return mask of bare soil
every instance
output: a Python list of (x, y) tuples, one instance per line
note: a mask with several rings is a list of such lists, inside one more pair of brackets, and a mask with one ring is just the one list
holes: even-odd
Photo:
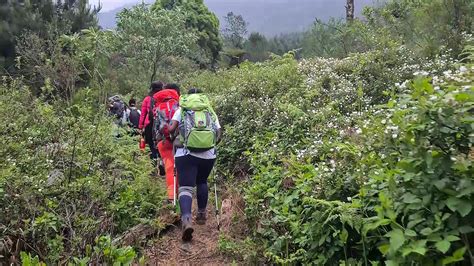
[[(208, 212), (207, 221), (206, 225), (198, 225), (193, 220), (193, 229), (194, 227), (193, 241), (186, 243), (181, 240), (181, 229), (179, 223), (172, 225), (170, 229), (163, 233), (161, 237), (157, 239), (153, 246), (149, 247), (145, 252), (146, 260), (148, 265), (231, 265), (234, 261), (230, 258), (228, 258), (219, 252), (218, 247), (219, 232), (217, 228), (217, 221), (214, 208), (210, 208)], [(197, 205), (194, 202), (193, 207)]]

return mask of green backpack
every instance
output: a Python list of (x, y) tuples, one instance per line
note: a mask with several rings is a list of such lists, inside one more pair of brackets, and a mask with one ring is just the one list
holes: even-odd
[(180, 127), (180, 140), (184, 147), (191, 151), (197, 152), (210, 150), (215, 147), (217, 139), (216, 115), (210, 104), (210, 102), (207, 96), (203, 94), (192, 94), (181, 96), (179, 104), (181, 108), (181, 118), (182, 124)]

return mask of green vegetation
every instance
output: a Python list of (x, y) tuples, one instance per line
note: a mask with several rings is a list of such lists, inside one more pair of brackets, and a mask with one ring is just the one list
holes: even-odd
[(222, 41), (219, 35), (219, 21), (214, 13), (210, 12), (202, 0), (196, 1), (188, 1), (163, 0), (155, 2), (154, 6), (155, 9), (165, 9), (172, 10), (174, 9), (184, 13), (186, 20), (187, 31), (196, 31), (198, 36), (198, 44), (202, 50), (198, 53), (194, 55), (198, 63), (202, 66), (213, 64), (217, 62), (222, 46)]
[[(190, 82), (214, 93), (218, 112), (226, 127), (226, 137), (220, 151), (222, 167), (237, 176), (251, 174), (243, 190), (246, 206), (246, 220), (256, 241), (250, 247), (247, 239), (238, 240), (238, 245), (252, 249), (262, 247), (267, 260), (282, 264), (299, 262), (334, 265), (340, 263), (361, 263), (385, 260), (389, 263), (400, 264), (417, 261), (421, 264), (462, 260), (472, 239), (473, 170), (472, 165), (472, 107), (474, 98), (472, 65), (458, 65), (456, 71), (441, 72), (450, 67), (451, 62), (440, 59), (434, 64), (427, 61), (413, 62), (409, 65), (411, 54), (405, 49), (355, 55), (341, 60), (313, 59), (298, 62), (290, 55), (262, 64), (243, 63), (240, 68), (215, 74), (203, 74)], [(433, 73), (431, 78), (413, 75), (414, 69), (421, 73)], [(397, 85), (396, 80), (414, 79)], [(377, 73), (375, 80), (369, 73)], [(225, 252), (230, 244), (223, 245)]]
[(312, 27), (306, 31), (298, 33), (286, 34), (271, 38), (255, 33), (250, 34), (246, 42), (245, 49), (248, 59), (252, 61), (263, 61), (270, 58), (271, 53), (281, 55), (293, 50), (297, 51), (297, 57), (311, 57), (344, 58), (353, 53), (367, 52), (376, 49), (382, 49), (386, 47), (403, 45), (413, 51), (419, 56), (426, 56), (431, 57), (441, 54), (448, 54), (453, 57), (459, 55), (464, 47), (474, 26), (472, 15), (474, 11), (474, 5), (471, 0), (461, 0), (457, 1), (447, 0), (419, 0), (415, 1), (391, 0), (384, 5), (372, 7), (366, 7), (363, 12), (363, 18), (354, 20), (348, 23), (340, 19), (334, 19), (324, 20), (316, 19)]
[(88, 0), (76, 0), (61, 2), (46, 0), (27, 1), (21, 0), (18, 1), (0, 1), (0, 15), (2, 18), (2, 24), (0, 27), (0, 66), (10, 71), (13, 71), (16, 52), (16, 39), (26, 30), (32, 31), (44, 37), (49, 36), (65, 34), (69, 34), (80, 31), (81, 29), (98, 26), (96, 16), (100, 9), (91, 9), (88, 4)]
[[(253, 33), (246, 39), (245, 18), (233, 15), (236, 24), (228, 28), (225, 52), (218, 58), (221, 42), (215, 17), (200, 1), (159, 1), (154, 6), (139, 5), (119, 13), (116, 31), (101, 31), (95, 28), (93, 12), (82, 2), (92, 19), (77, 28), (59, 32), (47, 30), (57, 23), (50, 19), (43, 30), (24, 26), (25, 31), (14, 31), (15, 69), (3, 73), (0, 85), (0, 158), (0, 261), (33, 265), (69, 263), (73, 265), (145, 263), (141, 242), (122, 246), (120, 236), (138, 225), (162, 226), (164, 189), (152, 174), (151, 164), (146, 155), (139, 151), (136, 137), (128, 136), (126, 130), (115, 127), (104, 106), (107, 97), (116, 93), (137, 98), (144, 96), (151, 80), (161, 79), (203, 89), (210, 96), (225, 132), (219, 147), (218, 186), (243, 209), (232, 217), (231, 230), (222, 232), (218, 245), (222, 252), (243, 263), (340, 265), (466, 265), (474, 263), (474, 183), (474, 119), (474, 53), (472, 31), (472, 0), (393, 1), (381, 6), (365, 9), (365, 20), (316, 22), (308, 32), (290, 34), (268, 39), (259, 33)], [(25, 9), (32, 6), (6, 3), (2, 7)], [(199, 67), (215, 66), (218, 59), (225, 68), (203, 70)], [(226, 60), (226, 54), (238, 61)], [(17, 26), (23, 23), (8, 20)], [(33, 9), (43, 15), (48, 12)]]
[(149, 177), (151, 170), (148, 162), (137, 149), (136, 139), (129, 137), (115, 139), (112, 135), (111, 120), (101, 112), (91, 89), (85, 89), (74, 99), (77, 104), (67, 105), (58, 101), (50, 102), (41, 97), (35, 98), (19, 80), (5, 80), (1, 86), (0, 115), (3, 121), (0, 154), (4, 159), (1, 163), (0, 194), (2, 237), (2, 254), (24, 250), (37, 254), (41, 260), (51, 264), (63, 263), (71, 257), (80, 257), (87, 252), (99, 235), (116, 235), (141, 222), (157, 223), (157, 213), (161, 207), (164, 190), (159, 184)]

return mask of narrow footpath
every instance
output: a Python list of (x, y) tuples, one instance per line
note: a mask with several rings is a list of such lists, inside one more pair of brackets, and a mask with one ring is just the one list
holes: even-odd
[[(175, 225), (165, 232), (162, 235), (154, 244), (145, 251), (147, 265), (229, 265), (236, 262), (220, 254), (218, 247), (219, 232), (217, 228), (217, 220), (214, 212), (215, 208), (210, 206), (210, 210), (208, 214), (208, 219), (206, 225), (198, 225), (193, 221), (194, 232), (192, 241), (188, 243), (184, 243), (181, 239), (181, 231), (180, 227)], [(196, 202), (194, 202), (192, 207), (196, 206)]]

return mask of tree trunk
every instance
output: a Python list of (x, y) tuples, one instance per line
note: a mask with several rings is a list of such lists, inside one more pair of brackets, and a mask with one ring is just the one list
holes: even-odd
[(347, 0), (346, 11), (346, 21), (349, 22), (353, 21), (354, 17), (355, 9), (354, 0)]

